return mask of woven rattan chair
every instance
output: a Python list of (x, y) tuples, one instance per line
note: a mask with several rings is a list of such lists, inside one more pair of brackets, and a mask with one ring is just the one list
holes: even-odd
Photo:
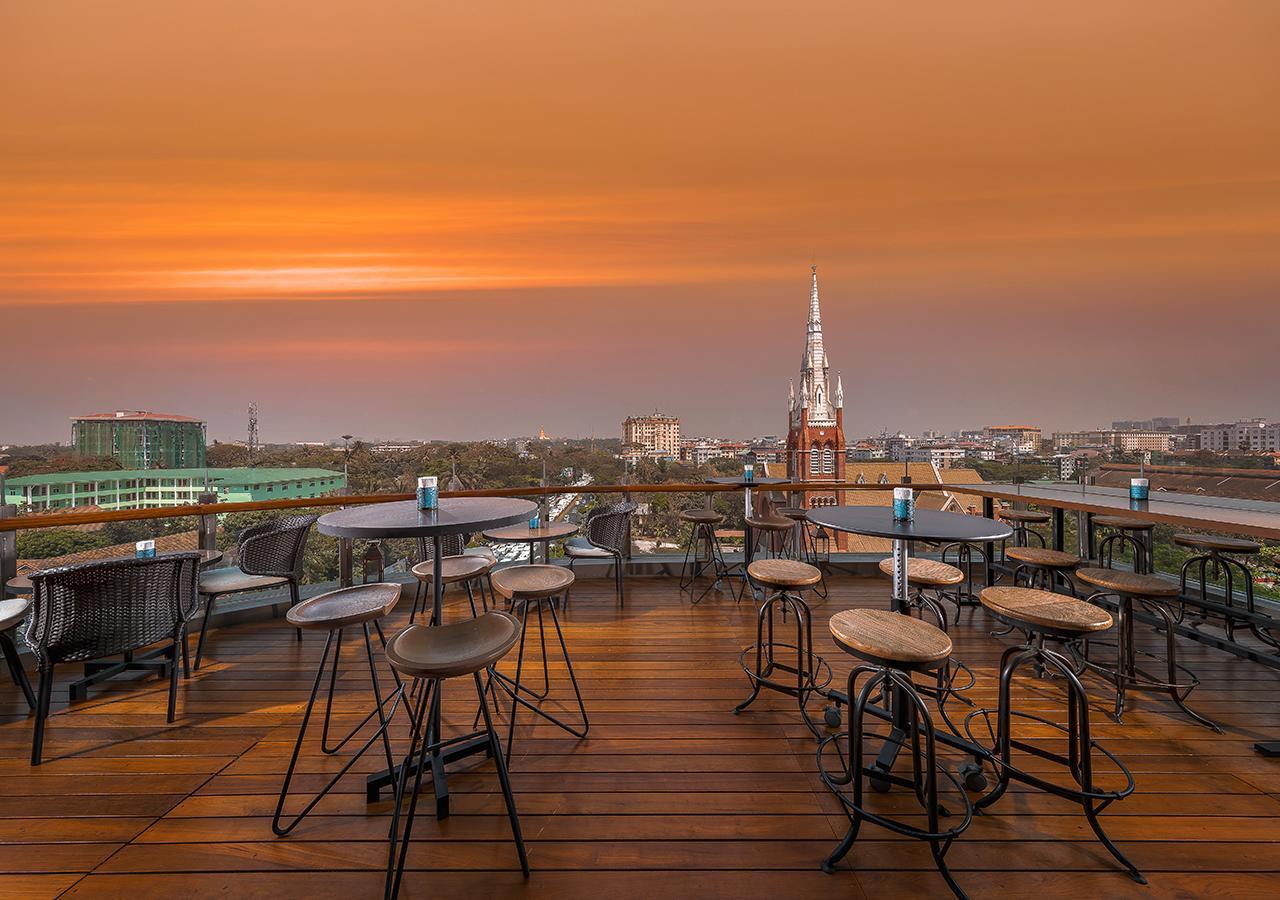
[[(238, 554), (239, 566), (210, 569), (200, 574), (199, 593), (206, 603), (193, 668), (200, 669), (210, 617), (217, 599), (226, 595), (253, 591), (287, 585), (291, 596), (290, 607), (299, 603), (299, 587), (307, 538), (316, 516), (283, 517), (282, 518), (247, 528), (241, 534)], [(296, 639), (301, 640), (300, 628)], [(186, 660), (184, 640), (184, 668)]]
[(569, 560), (569, 568), (573, 570), (575, 562), (585, 559), (610, 559), (614, 567), (617, 600), (620, 606), (624, 604), (624, 583), (623, 562), (627, 553), (630, 536), (630, 517), (637, 507), (634, 502), (623, 502), (595, 508), (588, 516), (582, 530), (582, 535), (568, 540), (564, 543), (565, 553)]
[(179, 655), (186, 623), (197, 611), (198, 552), (166, 554), (148, 559), (126, 559), (87, 563), (47, 570), (32, 574), (32, 606), (24, 638), (33, 653), (40, 673), (31, 765), (41, 764), (45, 722), (49, 712), (53, 682), (53, 668), (57, 663), (83, 662), (131, 652), (161, 642), (168, 642), (169, 669), (168, 722), (175, 719)]

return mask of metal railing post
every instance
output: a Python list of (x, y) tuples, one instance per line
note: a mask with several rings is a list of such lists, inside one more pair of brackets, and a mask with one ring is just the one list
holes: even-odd
[[(198, 548), (202, 550), (215, 550), (217, 546), (217, 515), (210, 513), (199, 516), (197, 525), (198, 533)], [(202, 505), (209, 505), (217, 502), (217, 495), (212, 493), (203, 493), (197, 496), (197, 502)]]

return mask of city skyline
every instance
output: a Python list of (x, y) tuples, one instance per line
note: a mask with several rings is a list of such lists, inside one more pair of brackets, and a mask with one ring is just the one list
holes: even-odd
[(389, 0), (374, 17), (341, 0), (200, 6), (128, 0), (104, 6), (51, 2), (6, 8), (0, 42), (0, 317), (7, 340), (0, 361), (0, 442), (67, 440), (70, 416), (111, 407), (153, 409), (205, 418), (211, 439), (240, 439), (250, 401), (260, 404), (263, 441), (316, 440), (346, 433), (392, 438), (479, 439), (516, 434), (613, 435), (621, 417), (660, 406), (703, 435), (786, 434), (786, 382), (794, 377), (811, 263), (820, 266), (826, 339), (843, 378), (848, 435), (964, 428), (1014, 420), (1067, 430), (1160, 413), (1211, 422), (1280, 414), (1269, 369), (1280, 312), (1280, 66), (1270, 38), (1280, 30), (1280, 5), (1264, 2), (1142, 2), (1096, 11), (992, 1), (915, 8), (818, 3), (796, 11), (764, 3), (439, 8)]

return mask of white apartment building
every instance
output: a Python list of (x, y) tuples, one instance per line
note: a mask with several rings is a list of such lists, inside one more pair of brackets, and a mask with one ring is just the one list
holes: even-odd
[(931, 463), (936, 469), (944, 469), (952, 467), (955, 463), (962, 462), (966, 454), (964, 448), (948, 445), (926, 445), (909, 448), (906, 452), (908, 462), (924, 462)]
[(651, 415), (628, 417), (622, 422), (622, 442), (623, 446), (632, 445), (640, 447), (644, 455), (657, 459), (678, 459), (680, 454), (680, 422), (678, 417), (655, 413)]
[(1229, 425), (1219, 425), (1206, 428), (1200, 432), (1200, 449), (1218, 452), (1240, 452), (1245, 453), (1280, 452), (1280, 423), (1270, 423), (1263, 419), (1253, 419)]

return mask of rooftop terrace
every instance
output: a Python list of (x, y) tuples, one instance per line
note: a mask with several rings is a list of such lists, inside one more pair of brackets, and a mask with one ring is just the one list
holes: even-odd
[[(746, 694), (737, 652), (754, 638), (754, 608), (723, 595), (691, 609), (670, 578), (634, 579), (623, 611), (618, 610), (608, 580), (585, 579), (563, 618), (592, 718), (591, 735), (581, 742), (544, 723), (519, 726), (511, 772), (534, 872), (526, 883), (518, 871), (490, 762), (459, 764), (451, 818), (418, 817), (404, 896), (737, 897), (762, 893), (793, 897), (944, 896), (945, 890), (923, 845), (869, 827), (835, 876), (816, 868), (844, 830), (844, 818), (815, 773), (815, 746), (788, 699), (765, 696), (741, 716), (731, 710)], [(28, 714), (16, 690), (0, 693), (0, 892), (12, 896), (372, 896), (381, 892), (390, 801), (366, 806), (363, 773), (378, 766), (369, 756), (290, 838), (274, 838), (269, 819), (322, 641), (294, 642), (280, 621), (235, 626), (220, 633), (205, 668), (181, 686), (178, 722), (166, 724), (161, 682), (111, 683), (69, 712), (64, 681), (58, 685), (45, 765), (28, 767)], [(1135, 885), (1118, 872), (1071, 804), (1018, 787), (992, 814), (979, 817), (947, 858), (971, 896), (1274, 896), (1280, 856), (1273, 825), (1280, 812), (1280, 764), (1253, 754), (1252, 741), (1280, 733), (1280, 673), (1192, 645), (1185, 660), (1204, 678), (1197, 705), (1228, 727), (1220, 737), (1181, 718), (1163, 698), (1139, 696), (1123, 726), (1097, 715), (1097, 736), (1131, 765), (1139, 790), (1105, 815), (1107, 829), (1148, 875), (1150, 887)], [(975, 702), (993, 705), (996, 661), (1007, 640), (988, 636), (995, 623), (979, 610), (960, 620), (956, 653), (976, 670)], [(815, 612), (820, 621), (842, 608), (886, 604), (887, 580), (840, 576)], [(302, 757), (300, 789), (315, 789), (338, 764), (309, 746)], [(341, 724), (354, 725), (366, 704), (365, 684), (354, 676), (338, 693)], [(1025, 678), (1015, 688), (1028, 697), (1055, 696), (1055, 684)], [(848, 664), (821, 628), (818, 649), (843, 672)], [(900, 792), (883, 796), (886, 808), (904, 812), (910, 805)], [(463, 601), (450, 597), (447, 620), (469, 615)], [(446, 715), (447, 725), (470, 727), (470, 713)]]

